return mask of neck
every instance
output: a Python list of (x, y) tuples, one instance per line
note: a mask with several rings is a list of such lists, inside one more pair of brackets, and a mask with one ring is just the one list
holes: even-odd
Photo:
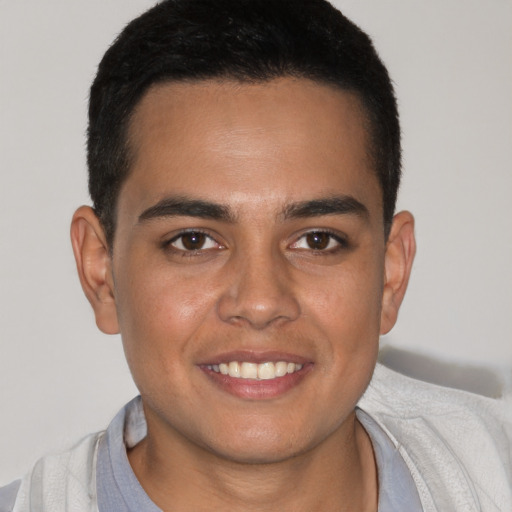
[(335, 432), (318, 446), (288, 459), (268, 464), (247, 464), (221, 458), (214, 454), (185, 440), (174, 440), (170, 443), (162, 442), (162, 437), (154, 434), (148, 421), (148, 436), (128, 453), (131, 465), (139, 481), (149, 496), (162, 510), (185, 511), (208, 511), (228, 508), (233, 511), (258, 512), (277, 509), (286, 512), (306, 512), (317, 510), (336, 512), (354, 510), (375, 512), (377, 508), (377, 472), (370, 439), (353, 414)]

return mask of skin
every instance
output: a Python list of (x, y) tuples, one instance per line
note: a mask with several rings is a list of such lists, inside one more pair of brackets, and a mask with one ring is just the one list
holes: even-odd
[[(355, 95), (302, 79), (285, 78), (257, 85), (210, 81), (153, 86), (140, 102), (131, 121), (130, 141), (134, 156), (131, 172), (120, 192), (114, 249), (110, 252), (101, 226), (90, 207), (80, 207), (72, 222), (72, 240), (82, 286), (93, 307), (99, 328), (107, 333), (121, 332), (127, 360), (143, 400), (149, 436), (128, 453), (131, 466), (149, 496), (162, 510), (207, 510), (228, 506), (235, 511), (377, 510), (377, 477), (371, 442), (355, 416), (354, 407), (369, 383), (376, 362), (379, 334), (388, 332), (394, 324), (406, 288), (415, 249), (412, 217), (407, 211), (396, 215), (387, 241), (384, 234), (381, 190), (368, 158), (368, 139), (363, 112)], [(300, 378), (283, 391), (270, 387), (270, 393), (254, 384), (248, 397), (243, 389), (228, 390), (203, 366), (217, 360), (280, 360), (284, 356), (305, 362)], [(220, 206), (221, 216), (211, 210), (190, 210), (190, 200)], [(312, 208), (312, 200), (333, 206), (333, 197), (338, 200), (329, 213)], [(188, 229), (200, 235), (182, 234)]]

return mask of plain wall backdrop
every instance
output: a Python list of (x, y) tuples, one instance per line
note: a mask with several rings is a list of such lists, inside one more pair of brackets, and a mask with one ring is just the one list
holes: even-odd
[[(137, 392), (126, 367), (119, 336), (108, 337), (98, 332), (75, 273), (68, 233), (71, 216), (77, 206), (89, 202), (86, 186), (85, 139), (88, 88), (103, 52), (126, 23), (154, 3), (147, 0), (17, 0), (0, 2), (0, 485), (22, 475), (41, 454), (69, 445), (89, 432), (105, 428), (118, 409)], [(503, 367), (512, 366), (512, 57), (512, 0), (338, 0), (334, 4), (370, 34), (396, 85), (402, 121), (405, 174), (398, 207), (412, 210), (417, 219), (418, 252), (410, 287), (396, 328), (383, 340), (397, 346), (453, 361)]]

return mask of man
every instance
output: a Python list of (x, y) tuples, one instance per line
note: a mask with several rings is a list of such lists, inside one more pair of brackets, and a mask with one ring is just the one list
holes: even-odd
[(91, 90), (88, 144), (89, 186), (94, 208), (80, 207), (73, 218), (71, 234), (80, 279), (102, 332), (121, 333), (128, 363), (141, 395), (120, 412), (106, 432), (90, 436), (66, 453), (42, 459), (28, 476), (0, 493), (6, 510), (212, 510), (222, 507), (248, 511), (507, 510), (512, 506), (510, 470), (510, 414), (495, 401), (417, 383), (376, 366), (378, 338), (393, 327), (406, 289), (415, 250), (412, 216), (407, 212), (394, 213), (400, 174), (400, 133), (395, 99), (389, 77), (366, 35), (323, 0), (244, 1), (178, 0), (163, 2), (131, 23), (106, 53)]

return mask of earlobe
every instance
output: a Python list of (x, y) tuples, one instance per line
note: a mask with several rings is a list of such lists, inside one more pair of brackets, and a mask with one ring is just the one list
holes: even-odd
[(385, 334), (390, 331), (396, 322), (398, 316), (398, 312), (406, 291), (416, 250), (416, 245), (414, 233), (414, 218), (410, 212), (404, 211), (395, 215), (386, 246), (385, 265), (385, 271), (383, 295), (381, 315), (381, 326), (380, 333)]
[(94, 311), (98, 328), (107, 334), (117, 334), (119, 330), (115, 300), (115, 294), (111, 262), (111, 257), (103, 229), (99, 220), (92, 209), (86, 206), (82, 206), (74, 214), (71, 225), (71, 239), (78, 272), (82, 288)]

